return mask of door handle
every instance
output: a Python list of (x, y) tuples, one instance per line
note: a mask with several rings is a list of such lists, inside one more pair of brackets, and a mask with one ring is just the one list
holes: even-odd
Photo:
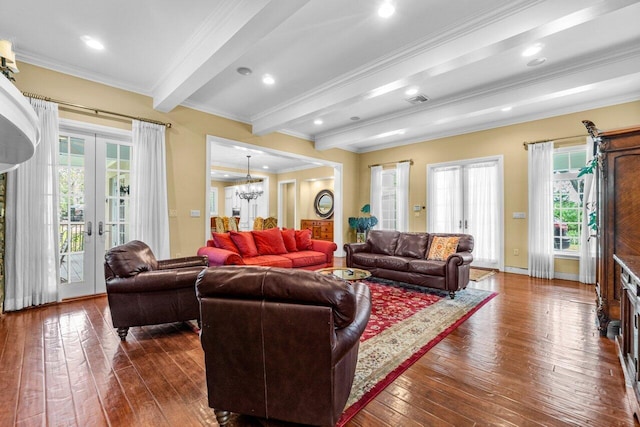
[(460, 220), (459, 223), (459, 229), (462, 229), (462, 220)]
[(98, 232), (100, 236), (102, 236), (107, 233), (110, 233), (111, 230), (105, 230), (105, 227), (102, 221), (100, 221), (98, 225)]
[(468, 229), (468, 222), (466, 219), (464, 222), (465, 226), (463, 227), (466, 229)]
[(93, 222), (89, 221), (87, 223), (87, 230), (86, 232), (87, 236), (91, 236), (92, 234), (92, 223)]

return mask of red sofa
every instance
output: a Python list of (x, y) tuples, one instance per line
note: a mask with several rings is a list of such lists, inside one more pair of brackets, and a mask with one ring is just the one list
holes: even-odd
[(197, 254), (208, 256), (209, 266), (234, 265), (253, 265), (313, 270), (333, 266), (333, 255), (338, 246), (334, 242), (311, 239), (311, 230), (301, 230), (272, 228), (272, 229), (241, 232), (231, 231), (227, 233), (212, 233), (212, 239), (207, 241), (207, 246), (199, 249)]

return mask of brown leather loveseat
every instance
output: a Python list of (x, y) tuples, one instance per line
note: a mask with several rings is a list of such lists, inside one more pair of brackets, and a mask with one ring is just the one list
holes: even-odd
[[(366, 243), (348, 243), (344, 245), (346, 256), (346, 263), (348, 267), (359, 268), (370, 271), (372, 276), (432, 288), (448, 291), (451, 298), (455, 297), (455, 292), (465, 288), (469, 281), (469, 274), (470, 264), (473, 259), (472, 252), (474, 244), (473, 236), (467, 234), (409, 233), (387, 230), (371, 230), (368, 234)], [(441, 259), (435, 254), (434, 241), (437, 237), (439, 242), (453, 238), (457, 241), (457, 245), (451, 249), (455, 252)]]
[(196, 256), (166, 260), (157, 260), (148, 245), (140, 241), (135, 240), (113, 248), (106, 253), (104, 265), (107, 295), (113, 324), (122, 340), (126, 339), (129, 327), (193, 320), (199, 320), (199, 305), (195, 292), (195, 282), (198, 275), (208, 264), (207, 257)]
[(229, 420), (229, 411), (261, 418), (313, 425), (336, 425), (349, 396), (355, 372), (360, 338), (369, 319), (371, 305), (369, 289), (365, 284), (357, 282), (349, 283), (336, 278), (304, 270), (253, 266), (226, 266), (210, 268), (200, 273), (195, 287), (200, 300), (202, 321), (201, 340), (204, 351), (209, 404), (215, 411), (218, 422), (223, 427)]

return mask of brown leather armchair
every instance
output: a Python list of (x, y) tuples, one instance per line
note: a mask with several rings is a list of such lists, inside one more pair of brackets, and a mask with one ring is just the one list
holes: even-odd
[(367, 285), (358, 282), (348, 283), (332, 276), (321, 275), (312, 271), (251, 266), (227, 266), (210, 268), (200, 273), (195, 287), (200, 302), (202, 319), (201, 342), (204, 350), (209, 404), (215, 411), (218, 422), (222, 427), (229, 422), (231, 412), (269, 419), (313, 425), (335, 425), (341, 415), (351, 390), (357, 359), (360, 338), (369, 319), (371, 308), (370, 294)]
[(117, 330), (121, 340), (125, 341), (129, 327), (184, 321), (199, 319), (199, 304), (195, 292), (195, 283), (199, 272), (208, 265), (208, 257), (198, 256), (165, 260), (157, 260), (149, 247), (143, 242), (135, 240), (113, 248), (106, 253), (104, 266), (107, 293), (113, 325)]

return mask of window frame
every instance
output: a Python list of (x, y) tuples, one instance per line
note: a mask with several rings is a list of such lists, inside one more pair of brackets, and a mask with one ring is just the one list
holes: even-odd
[[(563, 147), (554, 148), (554, 163), (553, 176), (554, 190), (553, 194), (554, 200), (554, 243), (555, 241), (555, 217), (556, 205), (555, 201), (556, 193), (555, 188), (556, 182), (562, 181), (579, 180), (583, 184), (579, 186), (584, 190), (584, 177), (578, 177), (579, 172), (579, 168), (571, 168), (571, 163), (568, 164), (569, 168), (560, 172), (556, 172), (555, 163), (555, 154), (585, 152), (585, 162), (586, 160), (586, 144), (582, 144)], [(581, 198), (579, 207), (574, 209), (579, 209), (579, 216), (580, 220), (576, 223), (578, 228), (577, 248), (574, 250), (567, 250), (560, 248), (556, 249), (554, 244), (554, 258), (578, 259), (580, 255), (580, 237), (582, 224), (583, 206), (583, 198)]]

